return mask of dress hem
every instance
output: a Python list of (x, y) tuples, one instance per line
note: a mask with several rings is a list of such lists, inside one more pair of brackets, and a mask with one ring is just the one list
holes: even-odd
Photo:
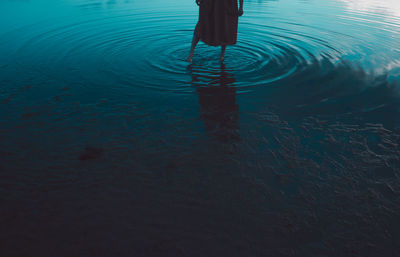
[(226, 46), (230, 45), (234, 45), (238, 42), (232, 42), (228, 43), (218, 42), (216, 43), (212, 42), (208, 42), (204, 40), (201, 37), (200, 39), (201, 41), (206, 44), (210, 46), (216, 46), (214, 47), (221, 46), (225, 45)]

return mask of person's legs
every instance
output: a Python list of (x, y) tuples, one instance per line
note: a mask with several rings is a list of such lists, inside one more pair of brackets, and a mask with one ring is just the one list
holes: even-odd
[(225, 53), (226, 47), (226, 45), (222, 45), (221, 48), (221, 52), (220, 61), (223, 62), (224, 60)]
[(187, 59), (188, 62), (192, 62), (192, 58), (193, 58), (194, 51), (198, 43), (200, 38), (199, 39), (198, 30), (198, 25), (196, 25), (195, 30), (193, 36), (191, 48), (189, 55)]

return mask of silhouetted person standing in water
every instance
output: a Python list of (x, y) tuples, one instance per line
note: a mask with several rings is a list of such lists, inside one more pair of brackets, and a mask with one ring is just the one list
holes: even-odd
[(243, 15), (243, 0), (239, 0), (240, 5), (238, 9), (237, 0), (196, 0), (196, 3), (200, 6), (199, 15), (199, 19), (194, 32), (191, 49), (187, 61), (192, 62), (194, 51), (199, 40), (201, 40), (208, 45), (215, 46), (221, 46), (221, 54), (220, 59), (223, 63), (226, 46), (236, 44), (237, 40), (238, 17)]

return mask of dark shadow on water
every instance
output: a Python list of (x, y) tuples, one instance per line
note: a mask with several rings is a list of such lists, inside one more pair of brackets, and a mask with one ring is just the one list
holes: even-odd
[(195, 67), (189, 64), (188, 69), (192, 78), (191, 83), (198, 93), (200, 108), (200, 115), (204, 122), (206, 133), (212, 138), (220, 142), (229, 143), (240, 141), (239, 128), (238, 119), (239, 121), (239, 107), (236, 101), (236, 91), (235, 84), (236, 80), (233, 73), (227, 70), (224, 64), (221, 64), (220, 69), (204, 73), (196, 71)]

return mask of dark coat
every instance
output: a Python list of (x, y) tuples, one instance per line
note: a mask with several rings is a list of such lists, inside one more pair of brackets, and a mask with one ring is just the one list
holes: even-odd
[(204, 43), (214, 46), (225, 45), (231, 45), (236, 44), (237, 40), (238, 18), (238, 7), (237, 0), (202, 0), (199, 10), (199, 20), (196, 26), (195, 32)]

